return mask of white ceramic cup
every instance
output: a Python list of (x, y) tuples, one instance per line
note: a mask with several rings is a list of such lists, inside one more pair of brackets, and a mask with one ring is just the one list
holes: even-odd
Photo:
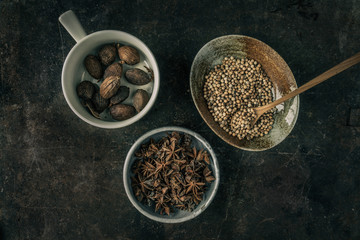
[[(62, 71), (62, 88), (64, 96), (68, 104), (74, 113), (85, 122), (97, 127), (111, 129), (125, 127), (141, 119), (151, 108), (155, 102), (159, 90), (160, 80), (158, 65), (155, 58), (150, 50), (142, 41), (130, 34), (121, 31), (111, 30), (100, 31), (87, 35), (73, 11), (69, 10), (59, 17), (60, 22), (74, 39), (77, 43), (70, 51), (65, 60)], [(76, 88), (79, 83), (84, 80), (89, 80), (96, 84), (99, 84), (97, 80), (92, 78), (85, 69), (83, 61), (88, 54), (95, 54), (101, 46), (110, 43), (118, 43), (135, 47), (140, 52), (140, 63), (132, 66), (128, 66), (124, 63), (124, 72), (128, 69), (137, 67), (146, 70), (145, 66), (153, 70), (154, 80), (147, 84), (142, 86), (136, 86), (128, 83), (124, 77), (121, 78), (121, 84), (130, 87), (130, 95), (123, 103), (132, 105), (132, 96), (136, 90), (140, 88), (145, 90), (151, 95), (149, 101), (144, 109), (131, 118), (123, 121), (117, 121), (112, 119), (108, 113), (101, 113), (101, 119), (94, 118), (87, 109), (82, 104), (76, 92)]]

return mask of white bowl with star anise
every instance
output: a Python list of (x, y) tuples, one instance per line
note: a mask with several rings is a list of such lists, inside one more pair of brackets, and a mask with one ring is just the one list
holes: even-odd
[(166, 223), (177, 223), (186, 221), (194, 218), (200, 214), (209, 206), (217, 191), (220, 179), (217, 159), (213, 150), (208, 142), (198, 134), (188, 129), (180, 127), (163, 127), (148, 132), (139, 138), (133, 145), (129, 151), (126, 158), (123, 171), (123, 177), (125, 189), (130, 201), (138, 211), (147, 217), (153, 220)]

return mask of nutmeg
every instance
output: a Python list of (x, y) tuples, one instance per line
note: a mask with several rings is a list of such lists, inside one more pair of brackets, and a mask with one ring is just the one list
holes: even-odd
[(126, 71), (125, 76), (129, 83), (136, 85), (144, 85), (150, 82), (152, 78), (151, 77), (151, 76), (144, 71), (138, 68), (134, 68)]
[(110, 65), (115, 59), (116, 57), (116, 47), (113, 45), (115, 44), (109, 44), (105, 45), (100, 49), (98, 53), (101, 63), (106, 66)]
[(87, 99), (91, 99), (95, 91), (95, 86), (89, 81), (86, 80), (81, 82), (77, 85), (76, 92), (77, 90), (77, 94), (80, 98)]
[(104, 75), (104, 79), (105, 79), (110, 76), (117, 76), (121, 77), (123, 69), (122, 65), (120, 63), (116, 62), (112, 64), (105, 69)]
[(110, 113), (112, 117), (116, 120), (124, 120), (128, 119), (132, 117), (136, 114), (136, 111), (134, 107), (130, 105), (121, 104), (117, 104), (111, 107), (110, 108)]
[(130, 46), (124, 46), (120, 47), (118, 43), (118, 54), (120, 59), (124, 61), (125, 61), (125, 63), (129, 65), (133, 65), (139, 63), (140, 61), (140, 55), (138, 51), (134, 48)]
[(133, 97), (133, 105), (135, 108), (137, 112), (139, 112), (145, 107), (149, 100), (150, 99), (149, 95), (146, 91), (142, 89), (137, 89)]
[(124, 86), (120, 86), (120, 87), (115, 95), (110, 98), (110, 106), (123, 102), (126, 98), (128, 98), (130, 90), (129, 87)]
[(89, 55), (85, 58), (84, 63), (85, 67), (89, 74), (96, 79), (100, 79), (103, 75), (103, 70), (100, 62), (98, 58), (94, 55)]
[(100, 86), (100, 94), (103, 98), (108, 99), (114, 95), (116, 93), (120, 86), (120, 77), (118, 76), (110, 76), (106, 78)]
[(99, 114), (96, 110), (94, 105), (91, 100), (88, 99), (84, 101), (83, 104), (90, 112), (94, 117), (100, 119), (100, 115)]
[(95, 110), (99, 113), (103, 112), (109, 105), (109, 99), (106, 99), (101, 96), (99, 92), (96, 92), (92, 97), (92, 103), (94, 104)]

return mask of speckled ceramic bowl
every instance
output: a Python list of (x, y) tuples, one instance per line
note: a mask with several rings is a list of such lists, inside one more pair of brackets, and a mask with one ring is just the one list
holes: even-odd
[[(155, 129), (148, 132), (139, 138), (132, 146), (128, 153), (124, 164), (123, 173), (123, 180), (126, 193), (130, 201), (137, 210), (147, 217), (158, 222), (169, 223), (180, 223), (194, 218), (203, 212), (209, 206), (216, 194), (220, 180), (219, 168), (216, 156), (210, 144), (202, 137), (198, 134), (188, 129), (172, 126)], [(177, 210), (169, 215), (161, 215), (155, 212), (155, 206), (147, 206), (139, 202), (134, 195), (131, 185), (131, 177), (132, 175), (131, 168), (136, 158), (134, 155), (136, 151), (138, 151), (141, 145), (148, 142), (151, 138), (157, 141), (174, 131), (190, 135), (192, 139), (192, 146), (198, 149), (205, 149), (210, 155), (210, 168), (212, 171), (215, 179), (208, 187), (203, 197), (203, 199), (200, 203), (192, 212)]]
[(254, 59), (259, 62), (273, 83), (274, 88), (273, 90), (274, 100), (278, 99), (297, 88), (297, 84), (291, 71), (286, 63), (276, 51), (264, 43), (256, 39), (247, 36), (239, 35), (230, 35), (217, 38), (204, 45), (197, 54), (192, 65), (190, 75), (190, 87), (193, 100), (200, 114), (209, 127), (222, 139), (229, 144), (240, 149), (251, 151), (260, 151), (270, 149), (283, 141), (291, 132), (297, 120), (299, 109), (299, 95), (277, 106), (277, 111), (273, 128), (268, 135), (250, 140), (245, 139), (241, 140), (235, 137), (231, 136), (218, 125), (214, 120), (207, 107), (207, 103), (203, 96), (203, 89), (205, 81), (205, 77), (215, 65), (221, 64), (224, 57), (229, 56), (233, 56), (237, 58), (242, 58), (246, 57)]

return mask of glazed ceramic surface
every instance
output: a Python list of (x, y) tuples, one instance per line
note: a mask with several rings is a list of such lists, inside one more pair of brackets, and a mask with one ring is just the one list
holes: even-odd
[(240, 140), (236, 137), (231, 136), (224, 130), (219, 125), (213, 118), (208, 109), (206, 101), (203, 95), (203, 89), (205, 81), (205, 77), (215, 65), (220, 65), (225, 56), (233, 56), (236, 58), (242, 58), (247, 57), (258, 61), (273, 83), (273, 94), (274, 100), (278, 99), (297, 88), (297, 84), (291, 71), (287, 64), (276, 51), (264, 43), (256, 39), (247, 36), (239, 35), (229, 35), (214, 39), (203, 46), (197, 54), (192, 64), (190, 75), (190, 87), (193, 100), (200, 114), (209, 127), (222, 139), (229, 144), (240, 149), (251, 151), (260, 151), (270, 149), (283, 141), (290, 133), (295, 125), (298, 116), (299, 108), (299, 95), (277, 106), (277, 110), (274, 116), (275, 120), (272, 130), (267, 135), (249, 140), (244, 139)]

